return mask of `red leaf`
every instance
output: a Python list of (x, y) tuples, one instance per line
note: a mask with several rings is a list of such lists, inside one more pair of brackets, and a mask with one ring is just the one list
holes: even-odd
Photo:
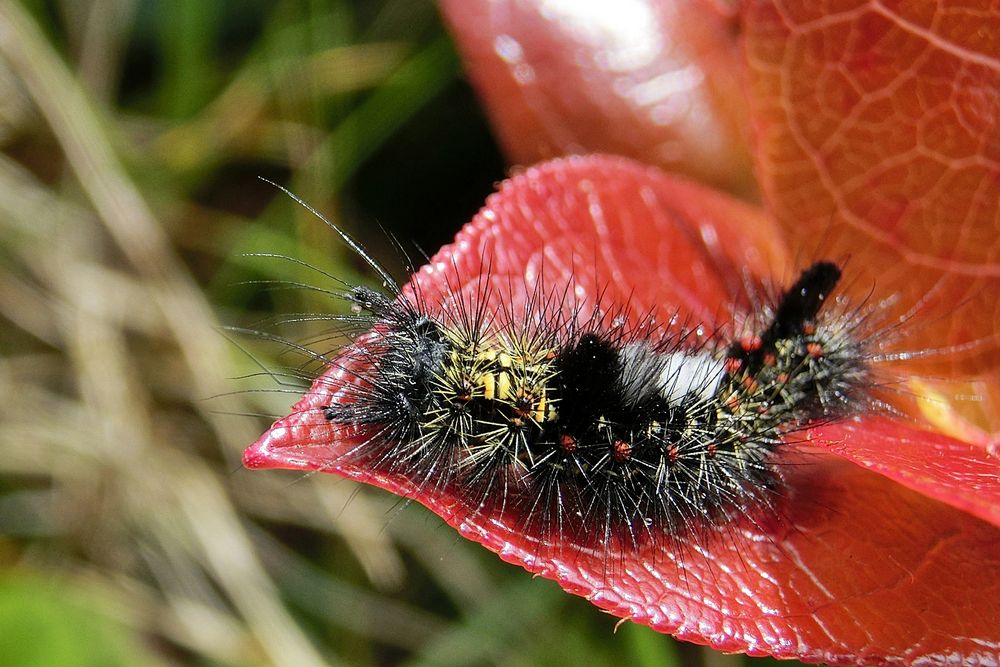
[(1000, 399), (1000, 342), (995, 336), (1000, 310), (996, 301), (1000, 283), (997, 226), (1000, 219), (1000, 38), (1000, 8), (994, 3), (847, 0), (836, 3), (754, 0), (747, 3), (745, 20), (758, 174), (766, 199), (794, 246), (810, 247), (821, 237), (832, 252), (849, 253), (860, 292), (874, 283), (884, 290), (898, 290), (904, 305), (929, 297), (930, 324), (911, 334), (914, 347), (939, 346), (992, 337), (972, 355), (945, 355), (932, 367), (934, 376), (980, 377), (985, 381), (973, 389), (988, 405), (979, 417), (991, 431), (1000, 428), (997, 406)]
[[(412, 480), (378, 474), (354, 465), (347, 452), (357, 443), (347, 428), (334, 431), (316, 407), (335, 404), (358, 359), (346, 352), (313, 386), (288, 417), (280, 420), (244, 454), (247, 467), (281, 467), (332, 472), (370, 483), (423, 503), (468, 537), (615, 614), (718, 649), (834, 663), (933, 662), (961, 659), (971, 664), (996, 664), (1000, 643), (1000, 530), (987, 522), (893, 482), (890, 477), (995, 521), (1000, 483), (983, 450), (881, 419), (830, 426), (811, 432), (812, 442), (884, 474), (878, 474), (831, 455), (788, 448), (794, 464), (781, 467), (787, 494), (779, 519), (742, 521), (698, 539), (697, 547), (659, 543), (610, 555), (520, 532), (522, 524), (507, 516), (478, 516), (451, 495), (430, 492)], [(571, 282), (581, 298), (594, 298), (605, 284), (604, 304), (631, 303), (633, 312), (679, 310), (710, 324), (725, 317), (735, 289), (745, 278), (731, 267), (743, 267), (750, 275), (787, 274), (778, 234), (760, 234), (770, 224), (753, 209), (696, 186), (624, 160), (594, 157), (548, 163), (507, 181), (477, 217), (415, 277), (423, 296), (432, 302), (456, 288), (480, 291), (484, 265), (498, 289), (492, 296), (523, 304), (538, 280)]]
[(987, 453), (982, 447), (907, 426), (896, 421), (868, 418), (861, 424), (847, 424), (834, 427), (816, 427), (808, 437), (831, 452), (925, 494), (976, 515), (1000, 527), (1000, 459)]
[(741, 70), (735, 16), (721, 1), (629, 0), (610, 2), (579, 2), (575, 0), (542, 3), (519, 0), (442, 0), (441, 4), (470, 74), (509, 158), (515, 164), (532, 164), (544, 159), (576, 153), (605, 152), (633, 157), (738, 192), (751, 192), (754, 187), (745, 139), (747, 120), (741, 90)]

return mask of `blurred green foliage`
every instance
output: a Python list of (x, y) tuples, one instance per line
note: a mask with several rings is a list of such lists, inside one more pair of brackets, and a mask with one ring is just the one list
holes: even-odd
[[(334, 477), (241, 471), (240, 450), (293, 402), (297, 390), (275, 386), (249, 355), (271, 369), (290, 362), (251, 340), (232, 345), (215, 328), (219, 322), (252, 326), (289, 313), (327, 311), (331, 300), (304, 290), (269, 290), (261, 281), (323, 282), (323, 275), (300, 264), (246, 253), (281, 253), (352, 282), (371, 278), (323, 225), (257, 178), (261, 175), (283, 183), (357, 237), (400, 276), (406, 268), (388, 235), (431, 253), (470, 218), (505, 169), (433, 5), (423, 0), (328, 0), (220, 2), (197, 0), (41, 0), (0, 6), (0, 393), (9, 397), (0, 406), (0, 664), (37, 665), (385, 665), (742, 664), (745, 659), (720, 656), (615, 619), (461, 539), (428, 512)], [(322, 323), (302, 323), (295, 336), (322, 336)]]
[(75, 591), (71, 593), (61, 582), (43, 581), (34, 577), (22, 576), (12, 580), (0, 582), (0, 664), (23, 667), (140, 667), (163, 664), (137, 645), (136, 638), (130, 635), (122, 624), (109, 617), (94, 613), (85, 594)]

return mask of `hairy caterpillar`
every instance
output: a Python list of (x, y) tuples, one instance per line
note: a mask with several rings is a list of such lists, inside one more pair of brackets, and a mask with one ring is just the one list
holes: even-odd
[(771, 456), (797, 430), (810, 423), (842, 419), (870, 400), (865, 390), (872, 382), (871, 353), (864, 340), (865, 311), (828, 303), (842, 275), (839, 266), (826, 260), (812, 264), (770, 304), (747, 320), (738, 339), (734, 327), (714, 330), (673, 317), (661, 323), (653, 311), (637, 317), (626, 308), (576, 304), (568, 289), (537, 290), (522, 308), (486, 308), (488, 286), (430, 304), (417, 289), (404, 293), (386, 271), (343, 231), (333, 228), (381, 278), (388, 292), (350, 285), (338, 295), (352, 305), (353, 315), (342, 317), (358, 335), (354, 344), (322, 363), (347, 369), (333, 400), (315, 407), (329, 426), (355, 443), (340, 453), (336, 462), (408, 480), (419, 490), (450, 494), (479, 516), (502, 515), (545, 542), (569, 542), (583, 548), (631, 548), (707, 530), (732, 518), (752, 516), (781, 495)]

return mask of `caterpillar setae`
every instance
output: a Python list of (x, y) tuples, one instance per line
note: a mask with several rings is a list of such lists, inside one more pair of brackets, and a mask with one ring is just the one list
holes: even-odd
[(853, 337), (844, 322), (827, 316), (824, 305), (842, 274), (834, 263), (823, 261), (810, 266), (781, 296), (762, 329), (731, 343), (712, 338), (689, 346), (690, 332), (628, 327), (600, 313), (579, 314), (537, 313), (527, 322), (505, 314), (488, 318), (470, 310), (430, 312), (418, 301), (390, 297), (361, 286), (343, 296), (371, 319), (372, 333), (354, 353), (362, 355), (359, 374), (340, 404), (322, 406), (327, 421), (357, 429), (361, 443), (350, 454), (356, 464), (454, 494), (478, 512), (510, 511), (530, 522), (538, 533), (584, 545), (610, 540), (636, 542), (721, 519), (727, 510), (764, 502), (775, 483), (769, 458), (791, 432), (813, 421), (840, 418), (850, 413), (870, 379), (863, 342)]
[(782, 490), (773, 459), (783, 444), (805, 425), (844, 418), (871, 403), (873, 353), (865, 337), (869, 312), (833, 298), (842, 270), (832, 261), (817, 261), (741, 325), (714, 329), (673, 316), (661, 322), (654, 311), (638, 317), (623, 308), (575, 305), (568, 289), (537, 289), (524, 307), (486, 308), (488, 287), (430, 302), (415, 285), (402, 290), (384, 268), (343, 231), (333, 228), (380, 277), (387, 291), (348, 285), (338, 296), (349, 303), (354, 314), (338, 318), (356, 332), (353, 344), (321, 362), (342, 370), (335, 398), (317, 407), (332, 432), (349, 433), (352, 444), (334, 462), (409, 481), (417, 490), (450, 495), (478, 516), (504, 515), (546, 543), (570, 543), (582, 548), (636, 549), (652, 542), (689, 536), (772, 507)]

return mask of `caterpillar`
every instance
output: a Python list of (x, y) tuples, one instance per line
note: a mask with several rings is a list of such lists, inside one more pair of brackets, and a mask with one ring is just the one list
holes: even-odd
[(405, 291), (350, 235), (333, 228), (382, 280), (385, 291), (348, 285), (338, 295), (351, 306), (352, 315), (342, 318), (355, 332), (353, 344), (321, 362), (344, 369), (347, 379), (332, 401), (317, 407), (332, 431), (348, 432), (353, 444), (339, 455), (337, 463), (405, 479), (421, 491), (450, 495), (478, 516), (502, 515), (546, 543), (569, 543), (587, 549), (632, 550), (663, 540), (683, 539), (771, 508), (782, 488), (773, 457), (805, 425), (846, 418), (870, 402), (874, 356), (864, 333), (867, 313), (833, 298), (843, 271), (834, 261), (816, 261), (741, 326), (716, 329), (651, 312), (636, 317), (625, 308), (575, 305), (567, 289), (536, 290), (523, 308), (485, 308), (487, 287), (432, 303), (415, 287)]

